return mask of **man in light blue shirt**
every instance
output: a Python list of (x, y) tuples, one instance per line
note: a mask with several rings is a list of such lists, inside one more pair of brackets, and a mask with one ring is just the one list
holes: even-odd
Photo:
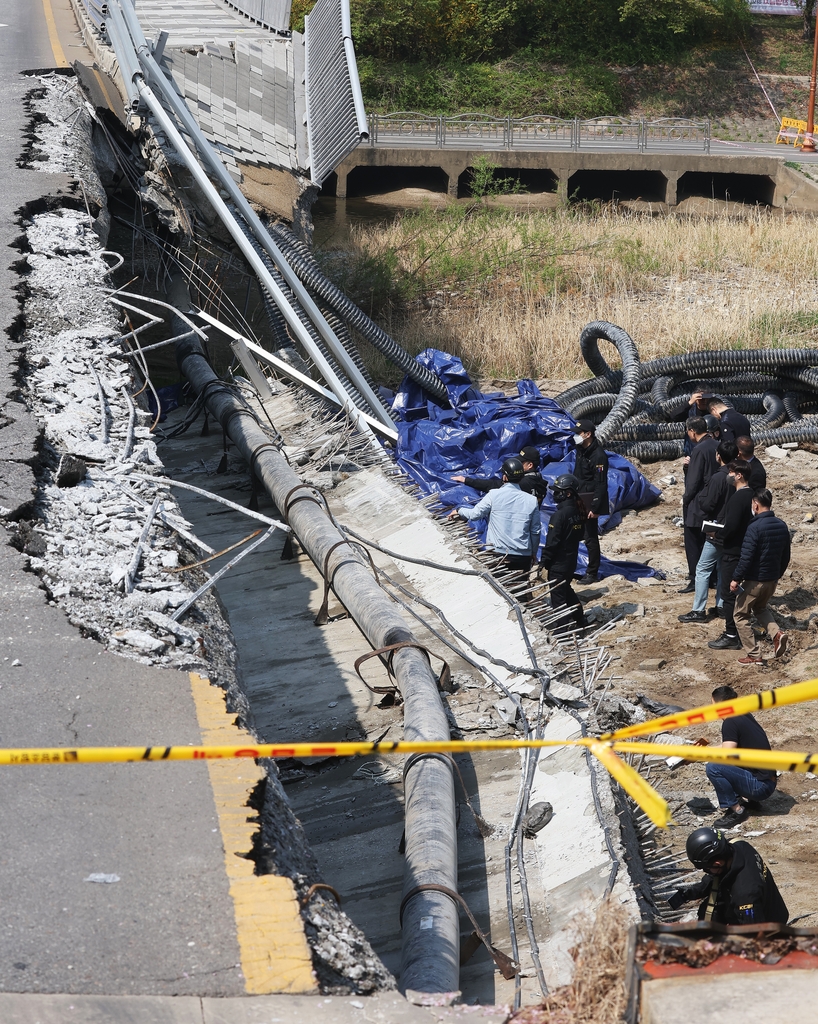
[(450, 514), (470, 521), (488, 519), (486, 544), (497, 552), (505, 555), (508, 567), (526, 573), (536, 560), (540, 541), (541, 525), (538, 500), (534, 495), (521, 490), (519, 482), (524, 474), (523, 462), (517, 458), (505, 459), (502, 468), (503, 484), (499, 489), (491, 490), (473, 507), (463, 506)]

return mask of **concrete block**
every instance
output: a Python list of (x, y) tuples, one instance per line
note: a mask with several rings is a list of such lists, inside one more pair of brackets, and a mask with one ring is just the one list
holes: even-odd
[(814, 1019), (816, 995), (818, 991), (818, 970), (798, 969), (731, 975), (716, 975), (655, 980), (642, 984), (641, 1024), (757, 1024), (787, 1024)]
[(647, 659), (639, 664), (639, 670), (648, 672), (657, 671), (663, 668), (666, 664), (666, 659), (662, 658), (657, 658), (653, 659)]
[(81, 1021), (85, 1024), (108, 1024), (112, 1021), (127, 1021), (133, 1024), (201, 1024), (202, 1016), (199, 997), (126, 996), (0, 993), (0, 1019), (6, 1024), (56, 1024), (72, 1020)]

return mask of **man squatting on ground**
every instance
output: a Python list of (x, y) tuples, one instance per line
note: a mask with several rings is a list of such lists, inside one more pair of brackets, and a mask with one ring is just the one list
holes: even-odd
[[(759, 769), (748, 769), (735, 765), (706, 763), (706, 775), (715, 788), (720, 809), (726, 813), (714, 822), (714, 827), (725, 830), (733, 828), (747, 820), (751, 808), (770, 797), (777, 787), (777, 772)], [(766, 732), (750, 713), (723, 719), (721, 729), (722, 747), (767, 750), (771, 748)], [(738, 699), (738, 695), (734, 689), (728, 686), (721, 686), (712, 691), (713, 703)], [(707, 740), (698, 740), (697, 745), (708, 746)]]
[[(540, 505), (547, 492), (547, 483), (542, 476), (539, 470), (541, 459), (540, 453), (536, 447), (529, 445), (523, 447), (518, 456), (522, 462), (524, 472), (523, 476), (519, 482), (521, 490), (527, 493), (534, 494)], [(456, 482), (464, 484), (484, 493), (502, 486), (503, 480), (496, 477), (483, 478), (460, 475), (455, 475), (450, 478)], [(546, 456), (546, 464), (551, 460)]]
[(739, 636), (747, 653), (738, 660), (741, 665), (763, 664), (761, 652), (751, 626), (751, 614), (771, 636), (776, 659), (784, 654), (788, 645), (788, 634), (779, 627), (768, 607), (768, 601), (773, 596), (778, 582), (789, 565), (791, 550), (789, 528), (772, 513), (772, 495), (768, 489), (760, 489), (753, 494), (752, 503), (753, 519), (747, 529), (742, 545), (740, 558), (732, 577), (730, 589), (738, 594), (735, 609), (735, 620)]
[[(733, 489), (733, 482), (729, 474), (729, 464), (736, 460), (737, 446), (730, 442), (721, 442), (716, 449), (717, 472), (712, 475), (707, 485), (694, 500), (697, 516), (701, 516), (702, 521), (718, 521)], [(722, 600), (718, 568), (720, 552), (715, 531), (708, 531), (696, 569), (695, 578), (695, 594), (693, 608), (690, 612), (677, 616), (680, 622), (690, 623), (707, 621), (706, 609), (709, 585), (713, 570), (717, 569), (716, 609), (721, 608)]]
[(578, 499), (579, 482), (573, 474), (561, 474), (552, 485), (552, 492), (557, 508), (550, 518), (544, 546), (540, 561), (540, 568), (547, 571), (548, 582), (552, 584), (550, 594), (552, 607), (555, 611), (562, 607), (566, 609), (563, 619), (553, 628), (555, 632), (564, 631), (568, 625), (568, 620), (572, 618), (577, 628), (583, 628), (586, 624), (582, 606), (571, 585), (577, 564), (579, 546), (584, 534), (586, 519), (584, 508)]
[(576, 456), (574, 474), (578, 482), (580, 498), (586, 510), (584, 537), (588, 554), (588, 563), (586, 573), (579, 581), (583, 584), (591, 584), (598, 580), (601, 556), (598, 518), (609, 513), (608, 480), (609, 463), (606, 451), (596, 437), (596, 426), (590, 419), (579, 419), (573, 439), (576, 446)]
[(720, 830), (704, 827), (696, 830), (688, 836), (686, 847), (688, 857), (695, 867), (707, 872), (705, 877), (696, 885), (679, 890), (667, 899), (672, 910), (694, 900), (702, 900), (698, 912), (699, 920), (731, 925), (769, 923), (787, 924), (789, 916), (788, 909), (777, 887), (772, 874), (760, 855), (751, 844), (743, 840), (729, 841)]
[(527, 579), (528, 572), (535, 563), (540, 542), (541, 524), (538, 499), (535, 495), (521, 491), (520, 482), (524, 475), (523, 463), (519, 458), (513, 457), (505, 460), (502, 466), (503, 482), (499, 489), (492, 489), (473, 507), (463, 506), (450, 513), (450, 517), (458, 516), (469, 521), (487, 519), (486, 545), (505, 556), (505, 563), (509, 568), (519, 571), (523, 579)]

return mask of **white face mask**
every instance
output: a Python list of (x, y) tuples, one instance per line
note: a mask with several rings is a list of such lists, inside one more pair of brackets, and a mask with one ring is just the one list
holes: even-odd
[(573, 440), (576, 445), (581, 445), (584, 439), (583, 435), (574, 433)]

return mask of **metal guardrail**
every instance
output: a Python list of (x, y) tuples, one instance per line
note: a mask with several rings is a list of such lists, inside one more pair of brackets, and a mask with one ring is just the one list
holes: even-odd
[(643, 151), (675, 150), (681, 148), (710, 153), (711, 132), (709, 120), (698, 121), (684, 118), (634, 119), (606, 116), (585, 120), (560, 118), (544, 115), (534, 115), (522, 118), (500, 118), (475, 112), (451, 117), (436, 117), (415, 112), (397, 112), (384, 115), (369, 113), (370, 145), (409, 145), (434, 148), (462, 148), (476, 145), (507, 149), (549, 149), (576, 150), (598, 148)]

